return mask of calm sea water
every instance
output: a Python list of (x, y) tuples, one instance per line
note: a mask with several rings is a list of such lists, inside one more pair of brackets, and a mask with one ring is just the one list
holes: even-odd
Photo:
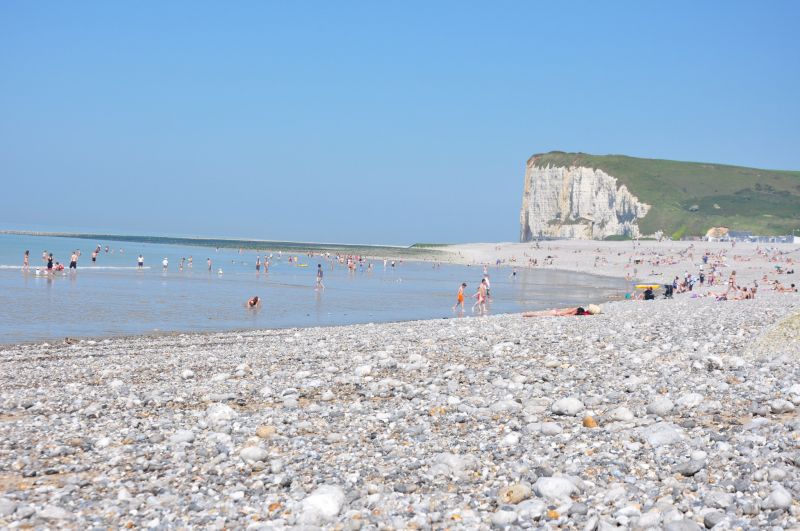
[[(79, 337), (97, 337), (173, 331), (214, 331), (240, 329), (300, 327), (455, 317), (451, 310), (460, 282), (468, 282), (467, 316), (483, 272), (480, 266), (469, 267), (406, 261), (384, 267), (383, 259), (372, 259), (372, 272), (365, 266), (352, 273), (336, 261), (292, 252), (306, 268), (288, 261), (289, 254), (273, 250), (269, 273), (255, 271), (256, 256), (271, 252), (267, 249), (256, 251), (196, 246), (13, 235), (0, 235), (0, 344)], [(549, 270), (520, 268), (514, 279), (509, 268), (490, 268), (491, 292), (490, 315), (598, 302), (623, 293), (628, 284), (622, 280)], [(41, 256), (45, 249), (66, 266), (73, 248), (82, 250), (77, 272), (36, 276), (35, 267), (45, 268)], [(325, 290), (315, 291), (316, 264), (323, 263)], [(247, 310), (244, 301), (256, 294), (264, 301), (259, 310)], [(21, 272), (24, 250), (30, 250), (31, 272)], [(193, 257), (193, 268), (178, 269), (181, 258)], [(103, 249), (93, 265), (91, 253), (98, 243)], [(136, 261), (140, 252), (145, 258), (145, 269), (137, 270)], [(170, 261), (167, 271), (162, 270), (161, 260), (166, 257)], [(212, 259), (212, 272), (207, 271), (206, 258)]]

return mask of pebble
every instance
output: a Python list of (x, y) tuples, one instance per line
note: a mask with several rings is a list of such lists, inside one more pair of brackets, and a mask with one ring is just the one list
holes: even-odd
[(541, 477), (534, 483), (534, 490), (538, 496), (554, 501), (562, 502), (569, 501), (572, 494), (577, 492), (578, 490), (574, 483), (567, 478), (559, 477)]
[(169, 438), (170, 442), (174, 444), (183, 443), (192, 443), (195, 439), (195, 433), (190, 430), (179, 430)]
[(267, 451), (259, 447), (253, 446), (251, 447), (247, 447), (241, 450), (239, 454), (242, 460), (246, 461), (251, 463), (259, 461), (263, 461), (267, 459), (269, 455)]
[(646, 409), (647, 413), (663, 417), (667, 415), (674, 407), (674, 403), (670, 399), (661, 397), (655, 400), (649, 404), (648, 404)]
[(792, 503), (792, 496), (786, 489), (779, 485), (776, 485), (772, 491), (763, 501), (761, 505), (763, 509), (786, 509), (790, 507)]
[(332, 521), (339, 513), (344, 503), (345, 498), (345, 494), (341, 487), (337, 485), (321, 485), (302, 501), (302, 508), (301, 521), (305, 524), (317, 525)]
[(532, 491), (529, 486), (521, 484), (515, 484), (504, 487), (500, 489), (498, 499), (500, 504), (517, 504), (531, 497)]
[(574, 416), (584, 409), (584, 405), (577, 397), (567, 397), (554, 402), (550, 410), (556, 415)]

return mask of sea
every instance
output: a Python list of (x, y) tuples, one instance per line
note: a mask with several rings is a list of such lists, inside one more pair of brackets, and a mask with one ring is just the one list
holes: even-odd
[[(483, 275), (483, 265), (468, 266), (413, 260), (419, 250), (406, 248), (206, 239), (167, 238), (111, 235), (82, 235), (78, 237), (20, 234), (0, 234), (0, 344), (148, 334), (308, 327), (434, 319), (463, 318), (452, 309), (460, 283), (467, 282), (465, 317), (473, 317), (472, 298)], [(598, 303), (622, 296), (629, 286), (625, 280), (542, 268), (517, 267), (515, 276), (510, 266), (488, 265), (491, 292), (488, 314), (514, 313), (530, 310)], [(72, 251), (81, 250), (77, 270), (45, 275), (44, 252), (68, 267)], [(345, 252), (369, 256), (353, 271), (336, 259), (336, 254)], [(316, 265), (322, 264), (324, 289), (316, 289)], [(245, 301), (256, 295), (263, 301), (258, 309), (249, 309)], [(268, 270), (256, 271), (256, 260), (266, 256), (270, 263)], [(30, 270), (22, 269), (24, 250), (30, 250)], [(143, 255), (144, 268), (137, 267), (137, 257)], [(91, 253), (99, 247), (97, 259), (92, 263)], [(161, 266), (166, 257), (169, 266)]]

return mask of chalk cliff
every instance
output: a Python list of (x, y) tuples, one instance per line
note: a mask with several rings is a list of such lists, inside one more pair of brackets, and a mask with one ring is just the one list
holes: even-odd
[(524, 242), (539, 238), (601, 239), (615, 235), (640, 236), (637, 221), (646, 215), (651, 206), (641, 202), (623, 185), (617, 186), (617, 179), (601, 170), (585, 167), (544, 166), (537, 164), (537, 157), (532, 157), (527, 164), (523, 199), (520, 218), (521, 226), (520, 241)]

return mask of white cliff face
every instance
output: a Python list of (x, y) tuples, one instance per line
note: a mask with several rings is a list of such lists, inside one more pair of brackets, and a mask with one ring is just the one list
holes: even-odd
[(626, 235), (637, 238), (640, 234), (637, 221), (645, 216), (651, 206), (641, 202), (622, 185), (618, 187), (616, 178), (602, 171), (586, 167), (535, 167), (535, 159), (531, 159), (527, 166), (521, 216), (521, 231), (520, 240), (523, 242), (542, 237), (549, 238), (600, 239), (614, 235)]

